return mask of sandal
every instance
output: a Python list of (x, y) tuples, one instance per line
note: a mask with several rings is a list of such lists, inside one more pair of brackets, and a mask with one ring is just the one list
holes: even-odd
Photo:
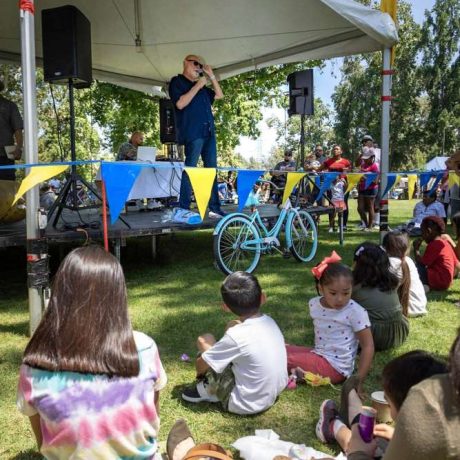
[(195, 446), (195, 442), (185, 420), (184, 419), (180, 419), (175, 422), (168, 435), (166, 448), (169, 460), (182, 460), (185, 456), (187, 452)]

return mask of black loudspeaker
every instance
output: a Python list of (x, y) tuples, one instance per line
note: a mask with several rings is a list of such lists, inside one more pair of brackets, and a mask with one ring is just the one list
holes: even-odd
[(91, 35), (91, 28), (89, 20), (74, 6), (68, 5), (61, 7), (42, 10), (42, 33), (44, 80), (48, 82), (65, 84), (72, 80), (76, 88), (90, 87), (92, 80)]
[(177, 143), (177, 131), (175, 119), (175, 110), (173, 102), (169, 99), (162, 98), (159, 102), (160, 118), (160, 141), (164, 144), (173, 143)]
[(299, 71), (289, 74), (287, 78), (289, 86), (289, 104), (288, 115), (291, 116), (295, 114), (306, 115), (313, 115), (314, 113), (313, 75), (313, 69), (306, 69), (308, 70)]

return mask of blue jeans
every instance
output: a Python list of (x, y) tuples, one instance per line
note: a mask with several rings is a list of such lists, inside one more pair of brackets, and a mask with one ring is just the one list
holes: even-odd
[[(196, 167), (199, 159), (201, 155), (205, 167), (217, 167), (217, 159), (216, 140), (214, 136), (208, 136), (210, 137), (199, 138), (185, 144), (185, 166)], [(192, 187), (188, 176), (185, 172), (182, 176), (179, 203), (180, 208), (186, 209), (190, 209)], [(218, 194), (217, 181), (215, 178), (213, 185), (209, 205), (209, 209), (214, 212), (220, 212), (220, 204)]]

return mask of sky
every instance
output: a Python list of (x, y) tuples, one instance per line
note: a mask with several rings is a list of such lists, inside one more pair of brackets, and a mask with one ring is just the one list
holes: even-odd
[[(276, 134), (274, 129), (269, 129), (265, 121), (271, 117), (276, 116), (284, 121), (286, 116), (286, 110), (281, 108), (268, 108), (263, 110), (264, 120), (259, 123), (259, 128), (261, 131), (261, 136), (255, 140), (250, 139), (244, 136), (240, 137), (240, 144), (235, 150), (248, 160), (251, 156), (258, 160), (268, 156), (272, 148), (276, 142)], [(325, 61), (325, 68), (321, 70), (314, 69), (314, 96), (320, 98), (332, 107), (331, 97), (334, 91), (336, 85), (340, 79), (340, 71), (341, 59), (333, 59)], [(416, 22), (422, 23), (424, 18), (424, 11), (433, 7), (435, 0), (408, 0), (412, 7), (412, 13)]]

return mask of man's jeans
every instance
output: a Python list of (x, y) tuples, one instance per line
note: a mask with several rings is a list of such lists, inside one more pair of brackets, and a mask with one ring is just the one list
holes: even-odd
[[(201, 154), (201, 156), (205, 167), (217, 167), (217, 160), (216, 141), (215, 137), (206, 137), (204, 138), (199, 138), (185, 144), (185, 166), (196, 167)], [(184, 172), (182, 175), (179, 204), (180, 208), (186, 209), (190, 209), (191, 197), (192, 189), (188, 175)], [(214, 212), (220, 212), (220, 205), (217, 186), (217, 181), (215, 178), (212, 190), (209, 205), (209, 209)]]

